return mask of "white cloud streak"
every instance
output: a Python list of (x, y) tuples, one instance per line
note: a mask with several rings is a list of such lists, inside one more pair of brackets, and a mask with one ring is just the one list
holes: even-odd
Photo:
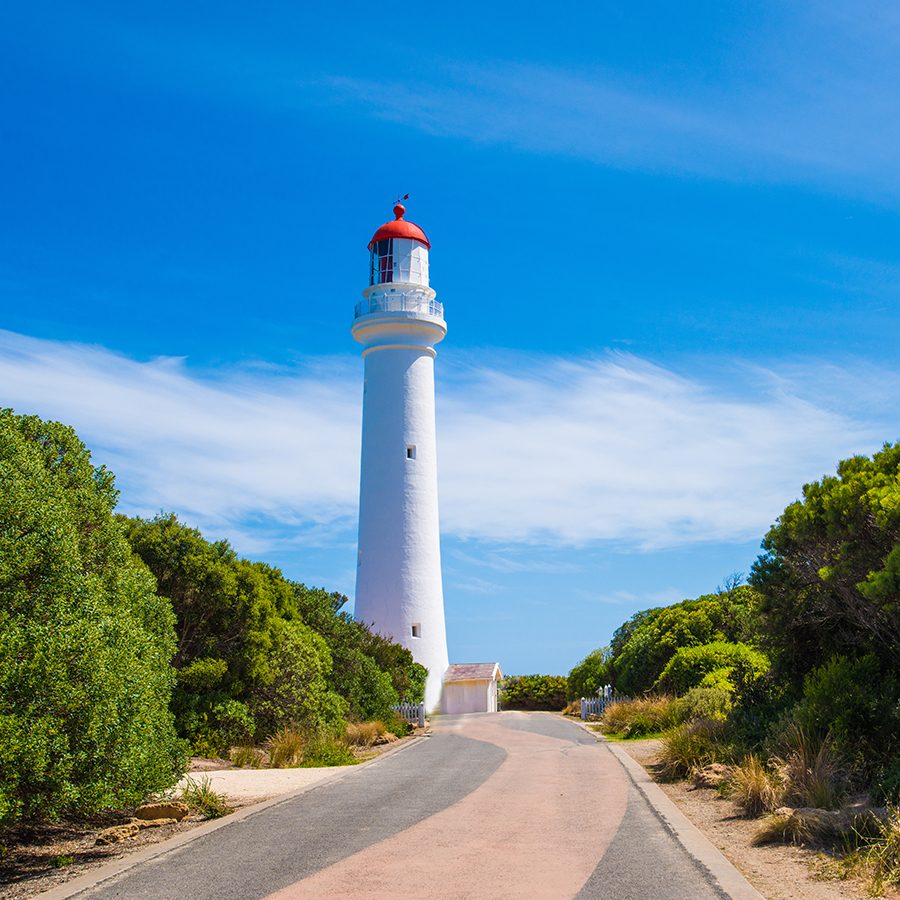
[[(670, 547), (695, 542), (744, 540), (760, 536), (805, 482), (833, 469), (836, 460), (856, 452), (870, 452), (891, 437), (883, 423), (896, 420), (897, 373), (870, 373), (865, 421), (850, 413), (860, 374), (829, 367), (830, 398), (807, 399), (819, 379), (816, 368), (796, 363), (780, 373), (731, 366), (714, 375), (687, 377), (624, 354), (577, 360), (499, 355), (497, 367), (477, 366), (448, 354), (439, 359), (439, 425), (442, 527), (449, 536), (490, 542), (580, 545), (604, 540), (642, 548)], [(0, 331), (0, 402), (17, 410), (69, 422), (117, 475), (125, 510), (149, 514), (166, 508), (212, 532), (240, 539), (241, 551), (253, 553), (297, 541), (333, 544), (353, 541), (357, 498), (361, 378), (355, 360), (314, 360), (293, 370), (242, 366), (212, 373), (194, 371), (181, 360), (160, 359), (142, 363), (101, 348), (43, 340)], [(720, 382), (728, 374), (731, 390)]]

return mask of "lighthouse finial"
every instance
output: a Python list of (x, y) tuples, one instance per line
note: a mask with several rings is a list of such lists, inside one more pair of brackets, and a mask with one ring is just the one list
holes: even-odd
[(408, 193), (399, 198), (395, 202), (394, 211), (396, 219), (402, 219), (403, 215), (405, 214), (406, 210), (401, 201), (406, 200), (410, 197)]

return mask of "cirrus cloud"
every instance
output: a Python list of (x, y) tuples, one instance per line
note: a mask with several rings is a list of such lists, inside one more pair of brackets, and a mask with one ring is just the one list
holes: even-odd
[[(775, 371), (728, 362), (689, 376), (622, 353), (575, 360), (499, 353), (490, 367), (477, 358), (444, 354), (439, 361), (439, 422), (442, 528), (455, 537), (497, 543), (582, 544), (606, 540), (637, 547), (669, 547), (704, 541), (737, 541), (760, 536), (804, 482), (822, 476), (842, 456), (874, 450), (891, 435), (887, 423), (896, 420), (898, 373), (792, 362)], [(352, 542), (357, 502), (361, 375), (355, 359), (312, 359), (293, 369), (251, 364), (209, 372), (194, 369), (178, 358), (138, 361), (102, 348), (0, 332), (0, 378), (5, 406), (70, 423), (118, 477), (124, 510), (146, 514), (168, 508), (202, 527), (240, 540), (244, 551), (260, 552), (291, 541)], [(869, 386), (863, 418), (853, 410), (861, 382)]]

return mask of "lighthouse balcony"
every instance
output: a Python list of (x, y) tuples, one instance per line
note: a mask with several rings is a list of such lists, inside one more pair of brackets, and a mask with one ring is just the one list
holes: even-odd
[(443, 320), (443, 305), (424, 292), (418, 291), (390, 291), (374, 294), (357, 303), (355, 307), (355, 319), (374, 313), (391, 312), (401, 312), (410, 313), (416, 316), (421, 316)]

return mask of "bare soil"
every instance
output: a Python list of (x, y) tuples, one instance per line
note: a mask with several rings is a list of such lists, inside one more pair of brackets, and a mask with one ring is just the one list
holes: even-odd
[[(657, 757), (660, 740), (642, 740), (619, 743), (623, 748), (652, 775), (662, 789), (684, 813), (751, 883), (757, 890), (770, 900), (872, 900), (866, 884), (860, 879), (837, 880), (834, 858), (824, 851), (811, 847), (777, 844), (754, 847), (750, 842), (759, 825), (759, 820), (742, 818), (737, 812), (733, 803), (719, 795), (715, 789), (695, 788), (687, 781), (669, 782), (658, 777)], [(900, 892), (893, 891), (882, 896), (895, 900), (900, 897)]]
[(0, 897), (4, 900), (20, 900), (53, 888), (107, 862), (189, 830), (206, 821), (201, 816), (191, 815), (176, 824), (143, 829), (135, 836), (118, 844), (99, 846), (96, 842), (98, 833), (107, 827), (124, 824), (131, 820), (128, 811), (115, 811), (87, 819), (76, 819), (20, 826), (0, 836)]

